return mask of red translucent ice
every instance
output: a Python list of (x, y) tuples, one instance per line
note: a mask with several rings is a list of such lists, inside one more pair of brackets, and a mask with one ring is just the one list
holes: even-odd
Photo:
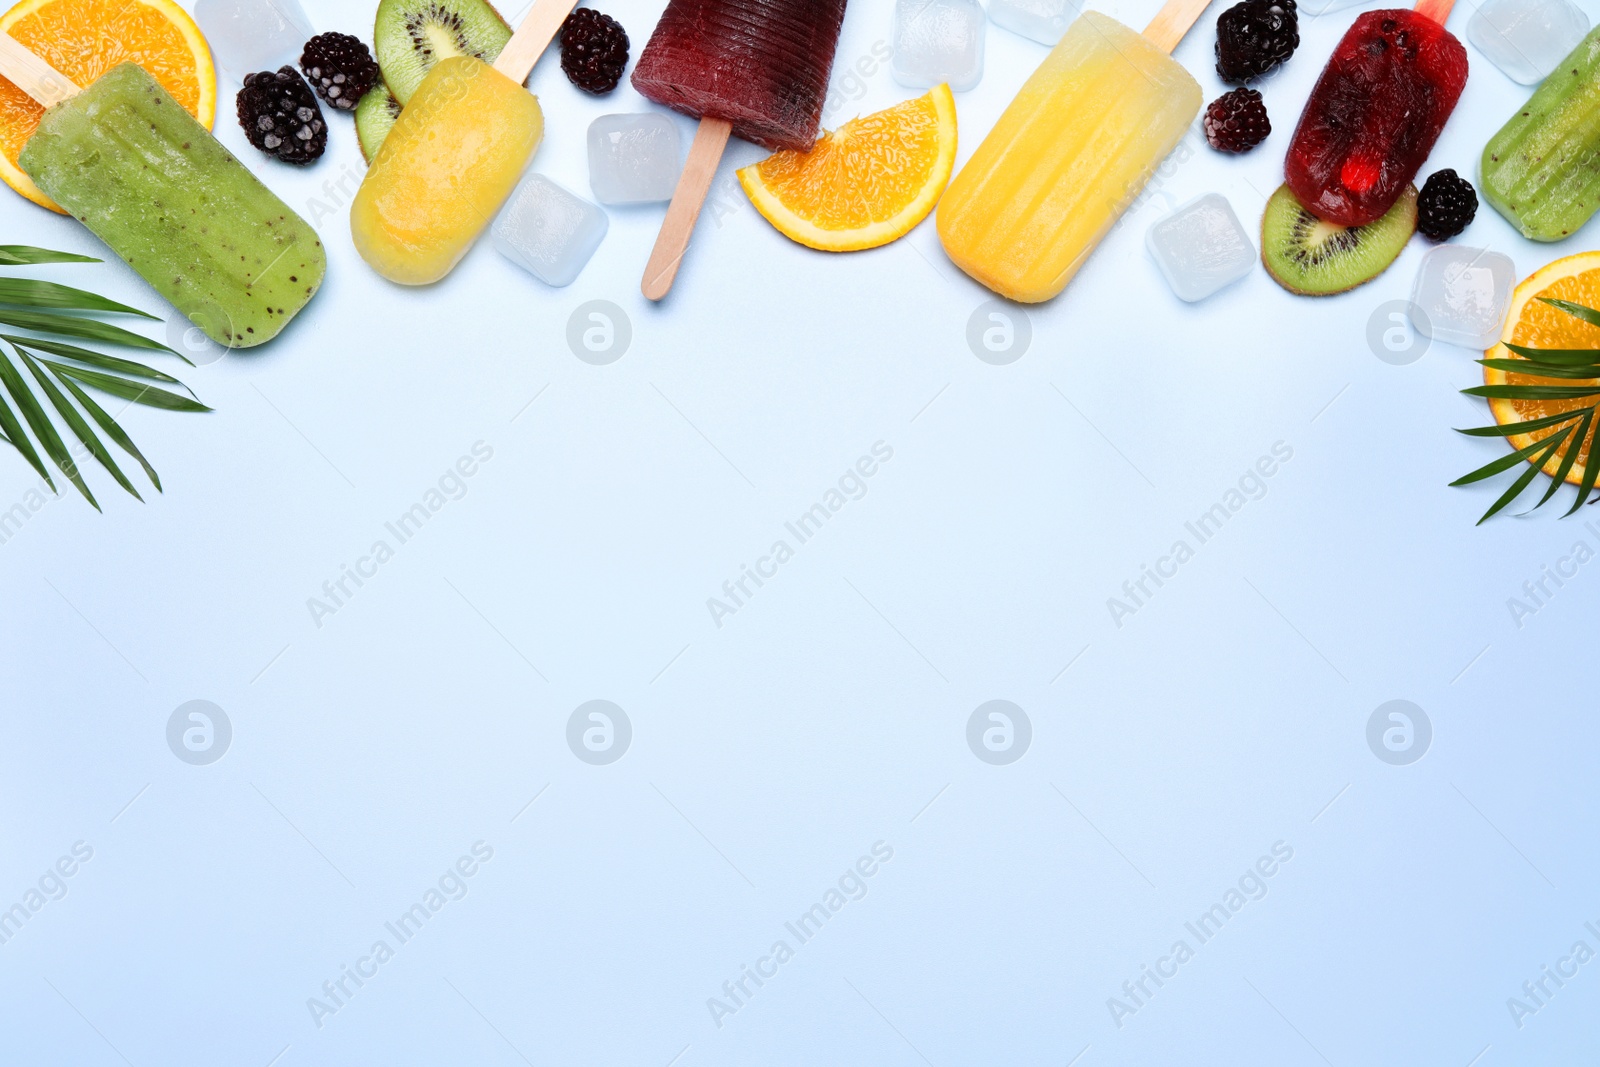
[(1468, 60), (1464, 46), (1439, 23), (1412, 10), (1377, 10), (1360, 15), (1340, 42), (1315, 87), (1294, 134), (1285, 165), (1286, 181), (1292, 192), (1312, 212), (1327, 221), (1346, 226), (1364, 225), (1382, 216), (1415, 178), (1458, 100), (1466, 80)]
[(734, 135), (772, 149), (809, 149), (816, 137), (846, 0), (670, 0), (632, 74), (632, 84), (644, 97), (691, 116), (729, 120)]

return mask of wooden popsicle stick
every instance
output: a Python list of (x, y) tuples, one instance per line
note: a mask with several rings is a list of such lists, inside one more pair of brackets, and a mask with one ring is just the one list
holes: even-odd
[(1414, 10), (1419, 14), (1431, 19), (1443, 26), (1453, 7), (1454, 0), (1417, 0)]
[(686, 163), (645, 270), (641, 289), (649, 300), (658, 301), (665, 297), (671, 288), (731, 133), (731, 123), (722, 119), (703, 118), (698, 127)]
[(1168, 0), (1141, 33), (1165, 52), (1170, 54), (1197, 20), (1208, 5), (1209, 0)]
[(61, 102), (80, 92), (81, 88), (7, 33), (0, 32), (0, 74), (37, 102), (47, 107)]
[(494, 69), (520, 84), (527, 80), (538, 60), (559, 31), (566, 18), (576, 4), (576, 0), (536, 0), (511, 38), (502, 50), (493, 65)]

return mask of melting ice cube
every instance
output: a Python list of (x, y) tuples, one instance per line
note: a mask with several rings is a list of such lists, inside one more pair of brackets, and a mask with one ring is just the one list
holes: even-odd
[(672, 199), (683, 165), (679, 127), (672, 119), (661, 113), (606, 114), (594, 120), (588, 131), (588, 153), (591, 187), (600, 204), (628, 204), (666, 201)]
[(1516, 276), (1514, 264), (1507, 256), (1488, 250), (1444, 243), (1425, 254), (1414, 285), (1412, 301), (1421, 314), (1413, 310), (1413, 324), (1420, 333), (1435, 340), (1485, 350), (1499, 338)]
[(1197, 198), (1151, 226), (1147, 233), (1146, 244), (1174, 293), (1182, 300), (1192, 302), (1202, 300), (1249, 273), (1256, 262), (1256, 250), (1226, 198), (1215, 192)]
[(604, 211), (539, 174), (529, 172), (495, 220), (491, 234), (498, 251), (548, 285), (561, 288), (573, 282), (599, 246), (608, 229), (609, 221)]
[(892, 74), (897, 82), (911, 88), (929, 88), (947, 82), (953, 91), (964, 91), (975, 87), (982, 78), (986, 20), (983, 8), (976, 0), (896, 0), (894, 12)]
[(284, 65), (297, 67), (304, 44), (314, 35), (310, 22), (297, 0), (195, 0), (194, 15), (219, 63), (234, 80), (241, 83), (247, 74), (265, 71), (275, 71)]
[(1590, 23), (1587, 15), (1568, 0), (1489, 0), (1473, 13), (1467, 25), (1467, 38), (1499, 69), (1519, 84), (1535, 84), (1548, 76), (1588, 33)]
[(1079, 14), (1079, 5), (1071, 0), (989, 0), (988, 16), (996, 25), (1033, 40), (1051, 46), (1057, 44), (1068, 26)]

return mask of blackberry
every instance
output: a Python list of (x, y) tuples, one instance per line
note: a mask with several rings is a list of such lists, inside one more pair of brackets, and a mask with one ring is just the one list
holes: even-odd
[(354, 109), (361, 98), (379, 80), (380, 71), (367, 46), (354, 36), (330, 31), (312, 38), (305, 45), (300, 60), (301, 69), (316, 92), (335, 109), (350, 111)]
[(1431, 174), (1424, 184), (1418, 199), (1418, 229), (1426, 236), (1436, 241), (1444, 241), (1457, 235), (1474, 219), (1479, 201), (1472, 185), (1451, 169), (1444, 169)]
[(566, 19), (560, 34), (561, 66), (571, 82), (583, 91), (596, 95), (602, 95), (613, 91), (619, 83), (628, 61), (629, 41), (626, 32), (616, 20), (591, 8), (576, 8)]
[(1238, 153), (1249, 151), (1264, 140), (1272, 130), (1260, 91), (1241, 87), (1224, 94), (1210, 104), (1204, 113), (1203, 126), (1206, 139), (1211, 146), (1219, 151)]
[(1243, 84), (1263, 76), (1290, 58), (1299, 43), (1295, 0), (1244, 0), (1220, 14), (1217, 22), (1216, 69), (1222, 79), (1229, 84)]
[(327, 129), (315, 96), (293, 67), (285, 65), (276, 72), (268, 71), (247, 75), (237, 98), (238, 118), (251, 143), (259, 149), (287, 163), (303, 166), (318, 160), (326, 149)]

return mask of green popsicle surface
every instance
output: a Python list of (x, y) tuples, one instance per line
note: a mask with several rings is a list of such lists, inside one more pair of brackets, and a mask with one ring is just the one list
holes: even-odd
[(1531, 98), (1490, 140), (1481, 159), (1481, 185), (1487, 201), (1529, 239), (1556, 242), (1576, 232), (1600, 206), (1600, 28), (1592, 31), (1541, 84)]
[(317, 233), (254, 176), (142, 68), (127, 62), (112, 69), (85, 90), (48, 110), (20, 155), (20, 165), (46, 194), (83, 223), (175, 307), (217, 343), (236, 349), (270, 341), (310, 300), (325, 276), (326, 258)]

